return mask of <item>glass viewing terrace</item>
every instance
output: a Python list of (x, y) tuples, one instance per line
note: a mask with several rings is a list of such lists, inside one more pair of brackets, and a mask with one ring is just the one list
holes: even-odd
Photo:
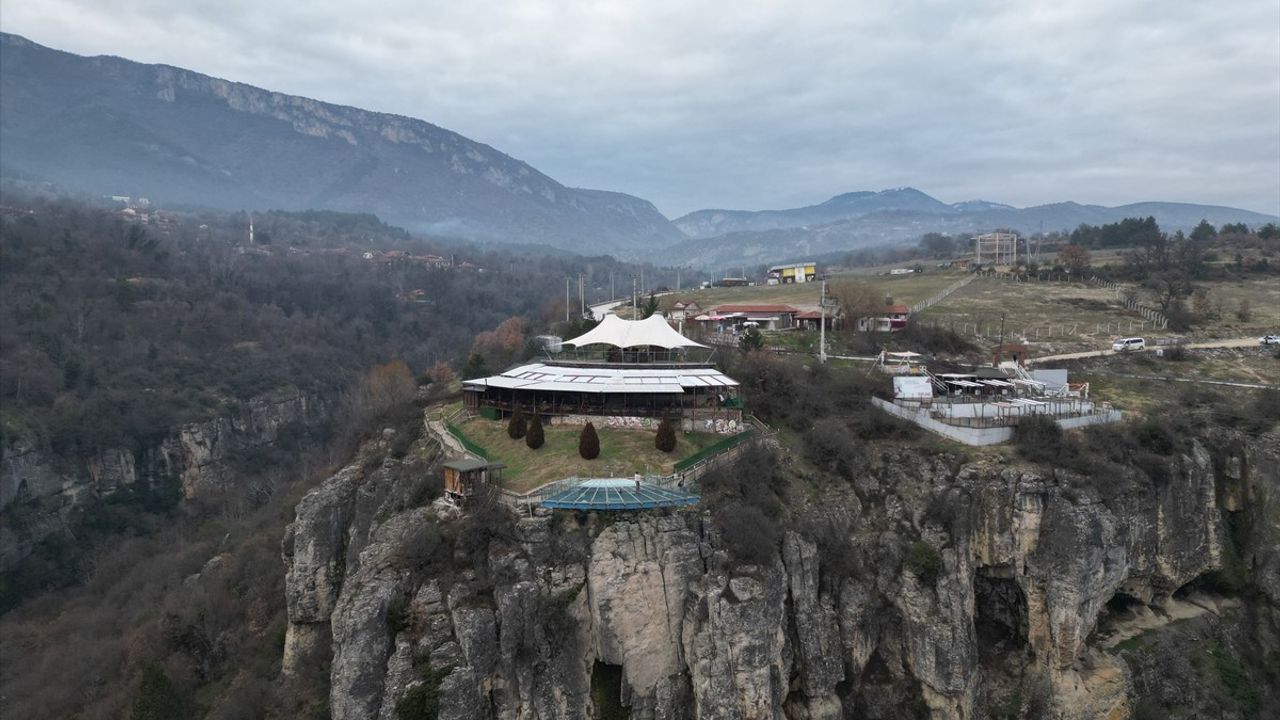
[(645, 482), (623, 478), (598, 478), (579, 481), (544, 497), (541, 502), (542, 507), (556, 509), (593, 510), (634, 510), (664, 508), (696, 505), (700, 499), (698, 495), (685, 492), (681, 489), (669, 489)]

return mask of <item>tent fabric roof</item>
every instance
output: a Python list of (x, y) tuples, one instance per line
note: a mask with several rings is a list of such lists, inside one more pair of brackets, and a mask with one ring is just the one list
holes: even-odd
[(738, 383), (713, 368), (652, 368), (646, 367), (624, 368), (597, 368), (560, 366), (541, 363), (534, 363), (513, 368), (497, 376), (465, 381), (464, 388), (481, 388), (488, 387), (512, 389), (590, 393), (596, 394), (620, 393), (683, 394), (687, 388), (737, 387)]
[(607, 315), (595, 328), (576, 338), (564, 341), (563, 344), (578, 347), (600, 344), (621, 348), (652, 346), (668, 349), (685, 348), (708, 348), (683, 336), (669, 325), (665, 319), (658, 315), (653, 315), (646, 319), (637, 321), (625, 320), (614, 315)]

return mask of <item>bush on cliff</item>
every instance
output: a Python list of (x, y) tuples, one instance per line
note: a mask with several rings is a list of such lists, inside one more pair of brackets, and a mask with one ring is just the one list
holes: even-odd
[(751, 565), (768, 566), (775, 557), (780, 535), (777, 524), (758, 508), (741, 502), (733, 502), (720, 509), (714, 517), (726, 546), (730, 553), (738, 562)]
[(943, 569), (943, 562), (940, 554), (936, 548), (921, 539), (912, 543), (907, 547), (904, 559), (904, 566), (925, 583), (931, 583), (937, 579)]

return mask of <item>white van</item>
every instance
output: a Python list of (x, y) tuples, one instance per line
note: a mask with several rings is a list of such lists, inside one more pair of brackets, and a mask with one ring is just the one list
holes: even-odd
[(1122, 338), (1113, 342), (1112, 349), (1116, 352), (1121, 352), (1140, 351), (1145, 349), (1145, 339), (1138, 337), (1131, 338)]

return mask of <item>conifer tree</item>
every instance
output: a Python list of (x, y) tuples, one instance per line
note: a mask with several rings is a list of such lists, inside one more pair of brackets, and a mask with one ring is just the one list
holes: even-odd
[(677, 442), (677, 437), (671, 422), (667, 418), (663, 418), (658, 427), (655, 439), (655, 447), (662, 452), (670, 452), (675, 449)]
[(598, 435), (593, 424), (588, 421), (585, 425), (580, 435), (579, 444), (579, 452), (581, 457), (585, 459), (590, 460), (597, 458), (600, 452), (600, 447)]
[(513, 439), (518, 439), (524, 437), (526, 433), (526, 421), (521, 407), (516, 405), (507, 427), (508, 436)]
[(539, 415), (535, 414), (530, 423), (525, 438), (526, 445), (531, 449), (536, 450), (544, 444), (545, 440), (543, 426)]

